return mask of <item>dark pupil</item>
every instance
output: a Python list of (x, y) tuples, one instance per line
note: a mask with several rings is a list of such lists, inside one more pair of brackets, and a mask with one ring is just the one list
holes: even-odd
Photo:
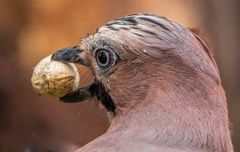
[(108, 52), (104, 51), (100, 51), (99, 53), (98, 51), (97, 57), (98, 61), (101, 66), (104, 66), (108, 65), (109, 60), (109, 56)]

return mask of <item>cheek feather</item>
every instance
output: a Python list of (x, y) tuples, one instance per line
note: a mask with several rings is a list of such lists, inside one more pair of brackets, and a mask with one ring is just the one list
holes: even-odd
[(96, 80), (91, 86), (90, 88), (90, 92), (97, 97), (98, 100), (104, 105), (107, 110), (113, 112), (115, 115), (115, 111), (116, 107), (111, 97), (108, 92), (105, 88), (103, 84), (99, 81)]

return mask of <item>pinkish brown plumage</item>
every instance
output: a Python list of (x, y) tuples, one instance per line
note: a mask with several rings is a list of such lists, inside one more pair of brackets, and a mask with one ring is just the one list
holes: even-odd
[(134, 14), (110, 22), (98, 29), (98, 31), (84, 39), (82, 45), (77, 47), (63, 49), (57, 52), (53, 55), (52, 59), (57, 60), (62, 60), (82, 64), (91, 67), (94, 73), (95, 79), (92, 85), (82, 88), (61, 98), (61, 100), (68, 101), (79, 101), (95, 95), (113, 117), (109, 128), (107, 132), (93, 141), (78, 150), (78, 152), (127, 152), (161, 152), (233, 152), (228, 123), (229, 123), (225, 93), (222, 87), (217, 67), (205, 43), (196, 35), (186, 28), (163, 17), (147, 14)]

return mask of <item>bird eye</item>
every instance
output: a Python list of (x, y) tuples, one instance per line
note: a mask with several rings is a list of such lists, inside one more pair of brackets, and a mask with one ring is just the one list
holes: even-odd
[(114, 53), (110, 51), (104, 49), (101, 49), (97, 50), (95, 54), (96, 60), (99, 66), (105, 69), (109, 68), (113, 65), (115, 61), (114, 62), (115, 58)]

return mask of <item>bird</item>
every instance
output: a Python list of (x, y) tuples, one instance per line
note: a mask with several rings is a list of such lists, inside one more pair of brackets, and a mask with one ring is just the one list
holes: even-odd
[(94, 98), (105, 107), (110, 119), (110, 125), (108, 129), (104, 134), (77, 150), (77, 152), (192, 152), (233, 152), (233, 147), (230, 134), (228, 113), (225, 92), (222, 86), (218, 68), (208, 45), (196, 34), (187, 28), (165, 17), (146, 13), (139, 13), (125, 16), (111, 21), (96, 30), (96, 32), (83, 38), (80, 45), (63, 48), (55, 52), (52, 56), (52, 60), (79, 64), (90, 68), (93, 74), (94, 80), (88, 85), (80, 88), (60, 98), (63, 102), (79, 102)]

